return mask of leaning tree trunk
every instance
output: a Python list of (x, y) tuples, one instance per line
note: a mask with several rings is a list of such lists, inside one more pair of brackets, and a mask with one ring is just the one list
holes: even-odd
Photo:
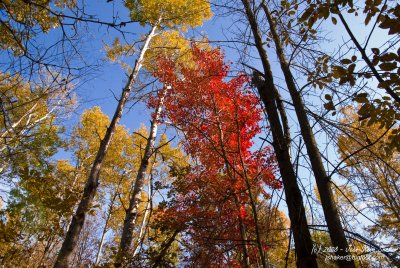
[(178, 230), (175, 230), (171, 237), (166, 241), (163, 243), (161, 252), (159, 254), (154, 262), (153, 266), (152, 267), (154, 268), (159, 267), (162, 260), (175, 240), (176, 236), (179, 234), (180, 230), (181, 229), (176, 229)]
[(158, 26), (156, 23), (152, 28), (146, 39), (140, 54), (135, 64), (135, 67), (130, 75), (126, 85), (124, 88), (116, 110), (114, 114), (111, 122), (106, 132), (105, 136), (101, 141), (100, 146), (93, 164), (88, 178), (85, 185), (83, 195), (81, 200), (69, 226), (69, 228), (61, 248), (59, 252), (58, 257), (54, 266), (56, 268), (69, 267), (72, 256), (77, 244), (85, 219), (87, 213), (91, 207), (92, 202), (96, 193), (99, 182), (100, 171), (117, 125), (122, 116), (123, 110), (130, 94), (137, 77), (142, 66), (145, 53), (149, 47), (150, 42), (154, 35)]
[(302, 98), (296, 87), (289, 65), (287, 62), (275, 25), (267, 5), (263, 1), (262, 6), (266, 15), (270, 28), (271, 33), (275, 44), (276, 50), (280, 64), (290, 95), (292, 99), (296, 114), (299, 122), (301, 134), (303, 136), (307, 151), (315, 178), (329, 232), (333, 246), (339, 248), (335, 255), (342, 256), (338, 260), (339, 267), (355, 267), (354, 261), (350, 258), (346, 258), (348, 246), (344, 230), (341, 223), (337, 207), (334, 200), (329, 178), (328, 177), (320, 155), (320, 152), (316, 143), (307, 115)]
[(163, 105), (166, 93), (167, 88), (164, 88), (161, 93), (160, 99), (151, 123), (151, 127), (144, 154), (136, 178), (132, 194), (130, 201), (129, 207), (126, 212), (122, 234), (118, 252), (117, 257), (115, 263), (114, 262), (115, 267), (120, 267), (124, 263), (125, 263), (128, 257), (128, 252), (130, 251), (133, 238), (133, 233), (138, 213), (138, 209), (141, 198), (141, 193), (143, 188), (146, 171), (149, 165), (150, 159), (152, 155), (154, 150), (154, 146), (157, 134), (158, 122), (160, 118)]
[(281, 175), (284, 188), (293, 235), (295, 243), (295, 249), (297, 257), (297, 267), (318, 267), (316, 260), (316, 256), (312, 253), (312, 239), (308, 227), (301, 192), (297, 183), (297, 179), (291, 161), (289, 150), (289, 145), (285, 137), (277, 110), (277, 101), (280, 97), (273, 81), (273, 77), (268, 57), (263, 45), (263, 43), (256, 19), (248, 0), (242, 0), (245, 10), (255, 41), (256, 47), (260, 56), (263, 65), (265, 80), (260, 73), (255, 72), (253, 81), (257, 88), (261, 98), (265, 106), (273, 138), (273, 145)]

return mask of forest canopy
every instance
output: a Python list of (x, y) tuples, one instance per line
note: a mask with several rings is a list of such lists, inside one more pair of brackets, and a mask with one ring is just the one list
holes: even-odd
[(178, 0), (0, 0), (0, 267), (319, 267), (400, 267), (400, 4), (395, 1), (352, 1)]

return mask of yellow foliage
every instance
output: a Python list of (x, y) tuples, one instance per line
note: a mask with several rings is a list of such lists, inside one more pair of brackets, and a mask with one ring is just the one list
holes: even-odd
[(343, 125), (342, 132), (338, 139), (338, 149), (341, 159), (343, 159), (347, 167), (342, 171), (342, 175), (351, 181), (363, 197), (377, 204), (373, 211), (378, 218), (379, 225), (373, 225), (369, 227), (369, 231), (374, 234), (378, 233), (382, 233), (398, 241), (400, 238), (400, 204), (398, 196), (400, 189), (400, 154), (396, 147), (390, 147), (390, 150), (386, 145), (391, 134), (395, 129), (388, 130), (385, 126), (381, 126), (378, 122), (373, 124), (365, 123), (365, 119), (360, 121), (355, 109), (347, 108), (342, 111), (345, 117), (340, 121)]
[(181, 26), (185, 29), (188, 27), (194, 27), (202, 25), (203, 20), (209, 19), (212, 15), (209, 2), (202, 0), (126, 0), (125, 4), (131, 12), (131, 16), (132, 20), (139, 20), (144, 25), (145, 23), (156, 24), (161, 17), (163, 27), (174, 28)]
[(127, 56), (131, 56), (134, 55), (134, 47), (128, 44), (122, 45), (119, 39), (120, 38), (116, 38), (111, 46), (106, 45), (105, 49), (107, 58), (111, 60), (113, 62), (118, 62), (118, 58), (123, 55)]
[(149, 70), (153, 70), (156, 68), (157, 60), (160, 58), (168, 58), (173, 60), (177, 62), (188, 63), (192, 61), (192, 57), (190, 51), (190, 43), (180, 32), (176, 31), (166, 31), (152, 38), (150, 46), (145, 55), (144, 66)]
[[(51, 29), (59, 26), (59, 17), (55, 16), (51, 11), (51, 1), (47, 0), (32, 0), (28, 1), (24, 0), (8, 0), (4, 1), (1, 1), (0, 8), (1, 13), (6, 18), (2, 18), (0, 26), (0, 49), (10, 49), (17, 55), (23, 54), (25, 50), (25, 41), (33, 37), (37, 30), (32, 30), (31, 27), (35, 27), (39, 28), (41, 32), (47, 33)], [(75, 0), (55, 0), (54, 5), (60, 8), (73, 8), (76, 4)]]

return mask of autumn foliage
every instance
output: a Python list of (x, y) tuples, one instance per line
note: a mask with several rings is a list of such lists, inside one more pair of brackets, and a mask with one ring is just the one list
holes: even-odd
[[(174, 198), (159, 215), (159, 219), (170, 226), (184, 230), (186, 242), (195, 244), (190, 252), (190, 262), (209, 267), (219, 267), (223, 264), (232, 267), (240, 264), (240, 253), (243, 243), (252, 248), (253, 242), (243, 241), (239, 228), (239, 218), (243, 221), (249, 236), (252, 236), (254, 221), (249, 208), (249, 188), (254, 196), (268, 198), (264, 187), (280, 188), (280, 182), (274, 177), (275, 163), (268, 147), (256, 152), (252, 151), (253, 139), (261, 130), (259, 123), (263, 115), (257, 98), (245, 85), (249, 78), (241, 74), (227, 81), (229, 68), (223, 61), (223, 55), (219, 49), (201, 49), (193, 44), (192, 49), (194, 67), (175, 63), (167, 59), (160, 59), (158, 71), (154, 74), (166, 86), (165, 109), (163, 115), (163, 120), (170, 120), (184, 135), (183, 143), (185, 151), (192, 157), (192, 166), (178, 174), (178, 178), (173, 185)], [(157, 105), (157, 96), (148, 102), (151, 107)]]

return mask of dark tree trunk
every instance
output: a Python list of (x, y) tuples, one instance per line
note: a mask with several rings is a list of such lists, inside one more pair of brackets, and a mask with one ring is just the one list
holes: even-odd
[[(284, 75), (288, 90), (292, 99), (295, 110), (299, 123), (302, 137), (303, 137), (316, 181), (319, 194), (329, 232), (333, 246), (339, 248), (335, 255), (344, 256), (348, 255), (347, 248), (348, 250), (348, 245), (340, 219), (336, 204), (333, 198), (333, 195), (329, 179), (322, 161), (318, 147), (307, 116), (302, 97), (298, 91), (296, 86), (288, 63), (287, 62), (273, 19), (266, 4), (262, 2), (262, 8), (263, 8), (267, 18), (275, 45), (281, 68)], [(355, 266), (354, 261), (350, 258), (348, 259), (344, 257), (339, 259), (338, 263), (339, 267), (348, 267), (354, 268)]]
[(265, 106), (273, 138), (273, 145), (282, 178), (291, 224), (293, 231), (293, 235), (295, 243), (295, 249), (297, 257), (297, 267), (318, 267), (316, 260), (316, 256), (312, 253), (312, 242), (310, 233), (308, 227), (301, 192), (297, 183), (297, 179), (292, 165), (289, 150), (289, 145), (285, 136), (279, 117), (277, 103), (280, 97), (278, 92), (274, 85), (272, 72), (267, 54), (264, 48), (256, 19), (248, 0), (242, 0), (245, 10), (255, 41), (257, 49), (263, 65), (265, 80), (260, 73), (255, 72), (253, 81), (258, 89), (261, 99)]
[(173, 234), (164, 244), (160, 253), (157, 257), (157, 258), (154, 263), (152, 267), (155, 268), (159, 266), (163, 258), (172, 244), (175, 240), (176, 236), (179, 234), (180, 230), (175, 230)]

